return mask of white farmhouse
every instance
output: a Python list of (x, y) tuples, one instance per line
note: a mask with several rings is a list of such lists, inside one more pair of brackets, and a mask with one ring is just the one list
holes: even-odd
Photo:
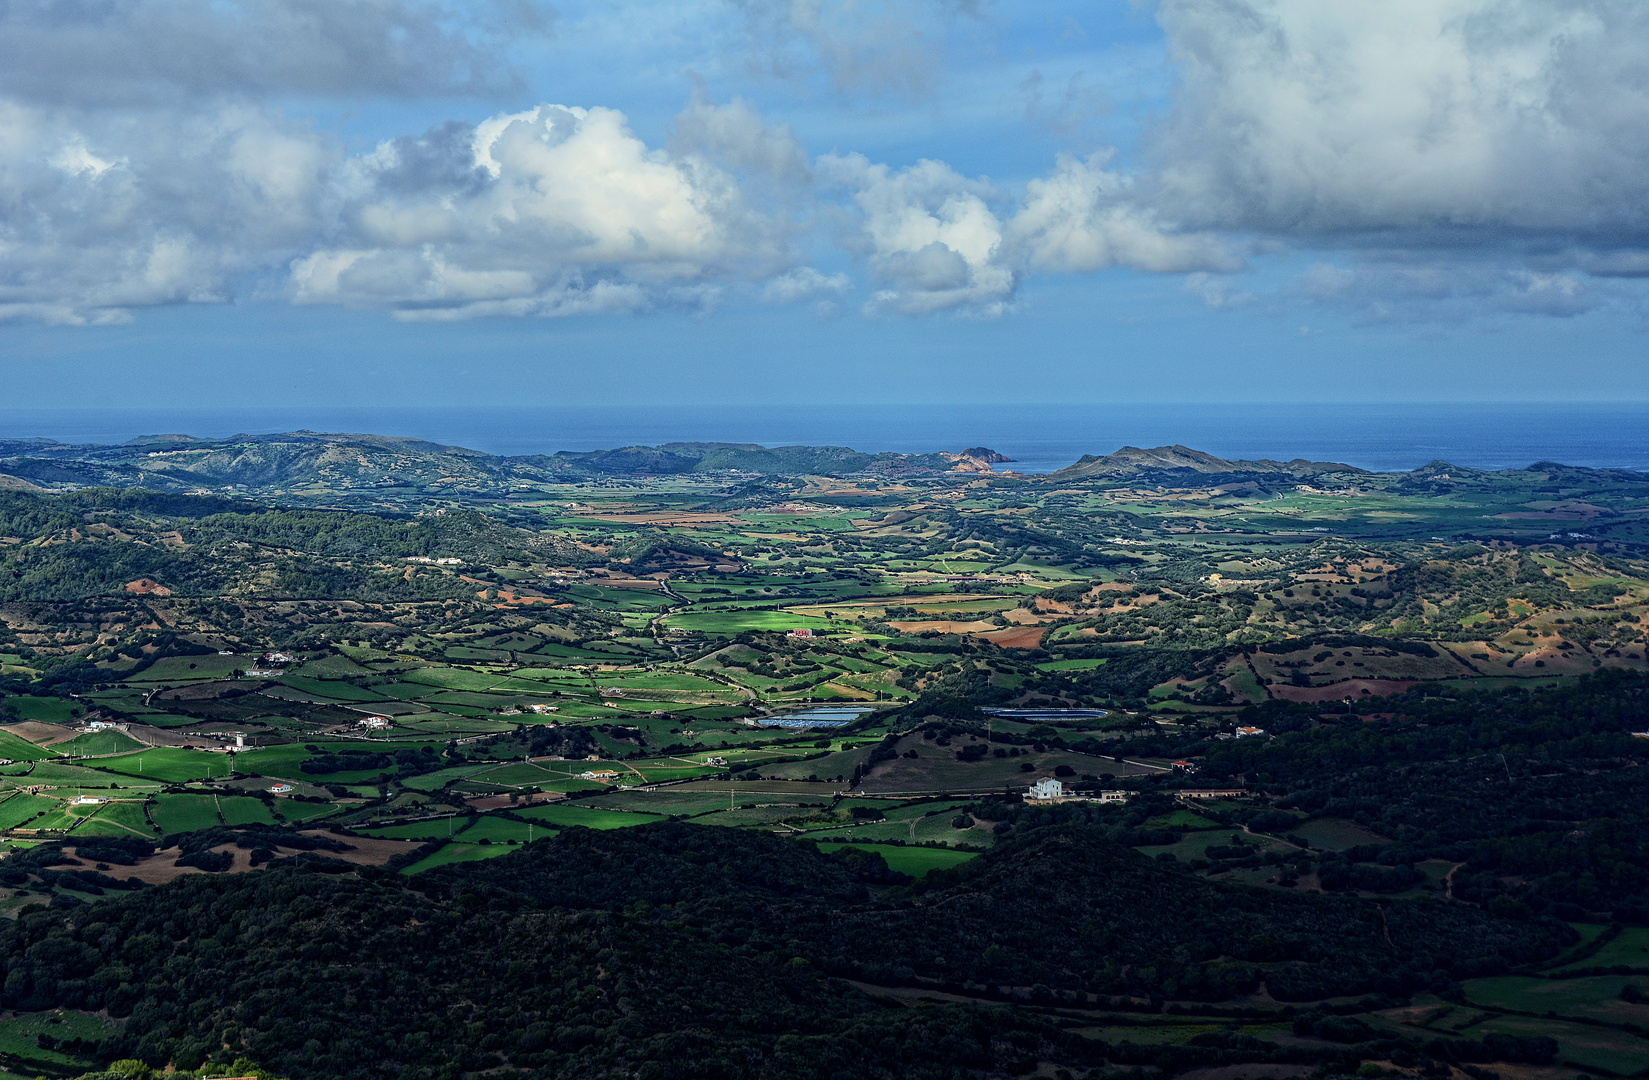
[(1028, 797), (1032, 799), (1058, 799), (1066, 797), (1062, 782), (1053, 778), (1045, 778), (1032, 785), (1029, 790)]

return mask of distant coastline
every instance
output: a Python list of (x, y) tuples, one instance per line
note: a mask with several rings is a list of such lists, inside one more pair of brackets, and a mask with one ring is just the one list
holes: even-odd
[(0, 439), (46, 438), (65, 443), (121, 443), (142, 435), (178, 432), (206, 438), (307, 430), (413, 437), (505, 456), (599, 450), (690, 441), (851, 447), (862, 452), (926, 453), (984, 446), (1015, 460), (998, 468), (1043, 474), (1071, 466), (1083, 456), (1126, 446), (1187, 445), (1227, 459), (1337, 461), (1379, 472), (1406, 471), (1436, 460), (1482, 469), (1518, 468), (1543, 460), (1596, 468), (1649, 469), (1649, 405), (1374, 405), (1341, 403), (1328, 405), (1082, 405), (566, 406), (169, 409), (0, 409)]

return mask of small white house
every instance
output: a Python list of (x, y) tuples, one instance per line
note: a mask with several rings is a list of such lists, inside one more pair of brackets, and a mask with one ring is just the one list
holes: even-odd
[(1029, 790), (1028, 797), (1034, 799), (1057, 799), (1064, 798), (1066, 794), (1062, 782), (1053, 778), (1045, 778), (1032, 785)]

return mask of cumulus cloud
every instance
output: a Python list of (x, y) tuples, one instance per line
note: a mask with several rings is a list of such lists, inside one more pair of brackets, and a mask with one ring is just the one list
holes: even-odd
[(856, 239), (881, 287), (866, 305), (867, 312), (890, 311), (918, 315), (962, 306), (986, 314), (999, 314), (1010, 304), (1017, 282), (1015, 272), (1002, 262), (1003, 225), (986, 201), (1001, 198), (988, 184), (963, 177), (943, 163), (925, 160), (898, 171), (854, 154), (821, 158), (817, 166), (824, 181), (848, 189), (862, 220), (862, 231)]
[(1154, 210), (1134, 199), (1132, 179), (1104, 169), (1108, 154), (1081, 161), (1062, 155), (1052, 176), (1028, 181), (1025, 204), (1013, 220), (1010, 234), (1032, 267), (1069, 272), (1093, 271), (1120, 265), (1160, 273), (1237, 269), (1241, 263), (1216, 239), (1206, 234), (1187, 234), (1164, 228)]
[(237, 106), (180, 117), (172, 114), (86, 118), (13, 102), (0, 102), (0, 318), (30, 317), (60, 323), (121, 321), (132, 307), (223, 301), (235, 276), (253, 269), (312, 236), (320, 219), (325, 172), (338, 153), (332, 143), (277, 116)]
[(1182, 78), (1173, 112), (1156, 142), (1164, 207), (1193, 224), (1310, 239), (1347, 239), (1365, 233), (1405, 234), (1408, 245), (1511, 242), (1560, 234), (1581, 238), (1587, 247), (1642, 246), (1649, 223), (1649, 6), (1603, 2), (1548, 3), (1537, 0), (1346, 0), (1330, 5), (1300, 0), (1163, 0), (1158, 11)]
[[(0, 317), (110, 322), (143, 305), (223, 302), (275, 277), (293, 302), (383, 309), (405, 319), (572, 315), (712, 307), (731, 295), (776, 304), (842, 305), (859, 284), (802, 256), (834, 239), (861, 261), (868, 314), (1008, 313), (1031, 276), (1124, 270), (1186, 276), (1184, 288), (1214, 308), (1299, 302), (1344, 305), (1370, 318), (1461, 317), (1481, 311), (1570, 316), (1609, 302), (1649, 272), (1649, 5), (1517, 0), (1160, 0), (1156, 9), (1179, 80), (1161, 121), (1126, 168), (1109, 152), (1056, 155), (1043, 174), (1007, 187), (928, 159), (894, 166), (845, 149), (813, 160), (794, 132), (742, 98), (713, 102), (701, 87), (656, 146), (643, 141), (616, 109), (551, 105), (437, 125), (357, 153), (269, 102), (494, 93), (514, 87), (505, 38), (548, 28), (542, 7), (523, 0), (101, 0), (0, 2)], [(938, 0), (742, 0), (766, 64), (827, 77), (841, 94), (918, 93), (971, 8)], [(1306, 251), (1320, 264), (1263, 301), (1238, 273), (1267, 250)]]
[(1028, 181), (1024, 198), (1016, 202), (985, 181), (965, 178), (943, 163), (928, 160), (898, 171), (855, 155), (822, 157), (818, 173), (830, 182), (849, 189), (862, 221), (859, 246), (881, 286), (865, 310), (920, 315), (953, 308), (992, 316), (1008, 311), (1020, 282), (1031, 271), (1087, 272), (1121, 266), (1149, 272), (1233, 270), (1241, 264), (1217, 239), (1203, 234), (1187, 234), (1165, 227), (1151, 208), (1135, 200), (1131, 179), (1105, 170), (1102, 154), (1083, 161), (1063, 156), (1051, 176)]
[[(1345, 305), (1373, 318), (1461, 318), (1499, 311), (1567, 317), (1594, 308), (1610, 294), (1587, 285), (1587, 277), (1649, 274), (1649, 6), (1600, 2), (1548, 3), (1528, 0), (1352, 0), (1328, 5), (1298, 0), (1163, 0), (1157, 10), (1180, 76), (1172, 111), (1152, 140), (1152, 207), (1188, 227), (1304, 248), (1347, 252), (1305, 274), (1288, 293)], [(1204, 279), (1192, 287), (1207, 298), (1237, 294)]]
[(534, 0), (486, 0), (462, 6), (428, 0), (10, 0), (0, 6), (0, 95), (54, 105), (120, 105), (197, 100), (204, 96), (282, 94), (331, 95), (360, 93), (431, 97), (509, 92), (520, 89), (520, 78), (497, 60), (506, 37), (544, 33), (550, 25), (549, 12)]
[(554, 315), (638, 310), (656, 303), (704, 303), (715, 297), (714, 282), (777, 265), (785, 254), (785, 229), (749, 207), (732, 175), (702, 158), (650, 149), (632, 133), (623, 114), (611, 109), (548, 105), (493, 117), (472, 127), (452, 123), (418, 138), (390, 141), (347, 164), (338, 183), (348, 241), (307, 254), (292, 263), (291, 292), (297, 302), (386, 307), (407, 318), (502, 314)]
[(723, 165), (747, 177), (763, 178), (783, 186), (804, 186), (811, 181), (811, 162), (788, 124), (769, 124), (755, 108), (739, 97), (725, 104), (712, 103), (700, 88), (687, 108), (676, 116), (669, 148), (677, 157), (700, 157)]
[(769, 303), (786, 304), (809, 300), (830, 300), (849, 292), (852, 286), (851, 279), (844, 273), (826, 275), (811, 267), (804, 266), (791, 270), (768, 281), (762, 291), (762, 298)]

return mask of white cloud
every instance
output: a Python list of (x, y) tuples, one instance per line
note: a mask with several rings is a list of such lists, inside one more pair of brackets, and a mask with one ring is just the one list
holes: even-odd
[(862, 219), (862, 233), (857, 239), (882, 287), (866, 305), (867, 312), (890, 311), (916, 315), (960, 307), (986, 314), (1000, 314), (1010, 303), (1017, 284), (1016, 274), (997, 257), (1002, 254), (1003, 226), (985, 200), (1000, 198), (986, 183), (964, 178), (944, 163), (925, 160), (899, 171), (855, 155), (821, 157), (817, 167), (822, 179), (848, 189)]
[(650, 149), (630, 131), (624, 115), (612, 109), (547, 106), (491, 118), (469, 129), (453, 124), (418, 139), (398, 140), (348, 163), (339, 185), (350, 242), (305, 255), (292, 263), (292, 295), (296, 301), (392, 308), (404, 317), (522, 314), (554, 315), (641, 309), (657, 304), (706, 303), (714, 281), (778, 269), (786, 251), (783, 225), (749, 207), (734, 177), (701, 157)]
[(1569, 233), (1601, 247), (1642, 239), (1649, 220), (1649, 6), (1641, 4), (1480, 0), (1163, 0), (1158, 11), (1182, 76), (1173, 115), (1157, 141), (1164, 206), (1195, 224), (1330, 241), (1372, 231), (1408, 233), (1411, 244), (1514, 240), (1529, 234)]
[(799, 267), (774, 278), (766, 283), (762, 291), (762, 299), (768, 303), (788, 304), (806, 300), (831, 299), (841, 296), (852, 288), (851, 280), (846, 274), (838, 273), (826, 276), (812, 267)]
[(1196, 270), (1235, 270), (1241, 265), (1216, 239), (1205, 234), (1181, 234), (1162, 228), (1154, 211), (1134, 200), (1132, 179), (1104, 169), (1108, 155), (1096, 155), (1083, 162), (1062, 154), (1051, 177), (1028, 181), (1026, 203), (1014, 218), (1009, 233), (1032, 267), (1067, 272), (1093, 271), (1121, 265), (1156, 273), (1179, 273)]
[(165, 304), (222, 302), (237, 275), (264, 266), (313, 236), (318, 225), (322, 177), (334, 155), (331, 143), (269, 114), (236, 106), (181, 116), (168, 112), (111, 115), (69, 113), (0, 100), (0, 318), (29, 317), (57, 323), (98, 323), (124, 320), (130, 308)]
[(788, 124), (770, 125), (749, 102), (737, 98), (719, 105), (709, 100), (700, 89), (687, 108), (676, 116), (669, 149), (677, 157), (698, 156), (721, 164), (744, 175), (762, 178), (784, 185), (805, 185), (811, 181), (811, 165), (807, 155)]
[(1131, 179), (1106, 170), (1101, 154), (1084, 161), (1061, 156), (1052, 175), (1027, 182), (1025, 198), (1016, 205), (986, 181), (966, 179), (942, 162), (925, 161), (901, 170), (872, 164), (859, 155), (820, 158), (819, 173), (830, 182), (849, 189), (863, 225), (858, 243), (881, 287), (865, 309), (917, 315), (960, 308), (977, 314), (998, 315), (1008, 310), (1021, 280), (1032, 271), (1082, 273), (1122, 266), (1155, 273), (1237, 269), (1241, 264), (1217, 239), (1205, 234), (1182, 234), (1161, 225), (1154, 211), (1136, 200)]

